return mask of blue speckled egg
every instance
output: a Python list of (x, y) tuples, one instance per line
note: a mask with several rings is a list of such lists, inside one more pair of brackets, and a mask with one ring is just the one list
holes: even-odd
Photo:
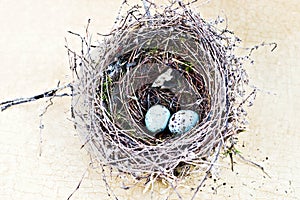
[(172, 115), (170, 119), (169, 124), (168, 126), (171, 133), (176, 134), (182, 134), (187, 132), (193, 128), (199, 121), (199, 116), (195, 111), (189, 110), (180, 110)]
[(149, 131), (153, 133), (157, 133), (162, 131), (167, 127), (170, 116), (170, 112), (165, 106), (159, 105), (154, 105), (148, 110), (145, 117), (145, 121), (146, 127)]

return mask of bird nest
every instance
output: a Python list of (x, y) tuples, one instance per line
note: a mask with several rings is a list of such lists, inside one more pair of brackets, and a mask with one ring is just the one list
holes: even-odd
[[(103, 42), (98, 46), (92, 46), (83, 38), (87, 50), (80, 55), (75, 56), (76, 60), (72, 66), (76, 75), (73, 86), (73, 96), (72, 107), (76, 127), (83, 140), (84, 144), (97, 160), (104, 165), (112, 166), (122, 172), (128, 173), (139, 179), (152, 176), (154, 174), (158, 177), (169, 180), (173, 180), (189, 175), (191, 172), (209, 170), (216, 160), (221, 147), (226, 146), (226, 141), (234, 135), (243, 130), (245, 113), (243, 107), (246, 98), (244, 86), (248, 81), (241, 58), (235, 56), (234, 51), (240, 40), (232, 33), (226, 29), (220, 30), (215, 26), (222, 21), (208, 23), (198, 14), (191, 11), (187, 5), (180, 3), (166, 7), (161, 11), (154, 9), (152, 15), (143, 14), (138, 7), (134, 7), (128, 11), (126, 15), (118, 20), (117, 27), (109, 34), (105, 36)], [(168, 108), (171, 114), (183, 109), (188, 109), (197, 112), (200, 119), (197, 125), (189, 131), (181, 135), (174, 135), (167, 130), (156, 134), (150, 133), (145, 126), (145, 114), (150, 107), (157, 104), (161, 104)], [(161, 81), (156, 78), (165, 73), (172, 74), (172, 80)]]

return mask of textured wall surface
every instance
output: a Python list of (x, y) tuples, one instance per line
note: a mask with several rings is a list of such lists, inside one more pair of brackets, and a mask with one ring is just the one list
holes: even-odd
[[(259, 49), (252, 54), (256, 64), (248, 68), (252, 82), (262, 90), (258, 93), (255, 106), (249, 109), (249, 131), (240, 134), (238, 148), (245, 157), (262, 165), (271, 178), (269, 178), (258, 169), (249, 165), (235, 157), (234, 172), (230, 171), (229, 158), (220, 159), (219, 177), (214, 183), (211, 179), (198, 195), (196, 199), (298, 199), (300, 195), (300, 163), (299, 159), (300, 97), (299, 91), (300, 87), (300, 32), (300, 5), (298, 0), (283, 1), (279, 0), (214, 0), (207, 4), (198, 4), (197, 10), (206, 18), (210, 19), (220, 15), (227, 16), (229, 26), (244, 42), (246, 48), (262, 42), (277, 42), (278, 48), (272, 53), (269, 47)], [(50, 107), (43, 119), (45, 127), (42, 133), (42, 142), (40, 146), (39, 115), (46, 105), (45, 100), (13, 107), (0, 114), (0, 199), (66, 199), (76, 187), (87, 168), (88, 168), (80, 188), (71, 199), (108, 199), (100, 173), (88, 167), (89, 157), (85, 150), (80, 148), (81, 144), (70, 120), (70, 97), (54, 99), (54, 105)], [(65, 36), (75, 49), (81, 44), (76, 37), (67, 34), (68, 29), (82, 34), (88, 18), (92, 19), (90, 30), (95, 36), (97, 32), (105, 33), (109, 31), (116, 16), (121, 0), (51, 0), (44, 1), (34, 0), (21, 1), (13, 0), (0, 0), (0, 101), (23, 96), (31, 96), (54, 87), (59, 79), (64, 84), (71, 80), (65, 45)], [(138, 187), (133, 190), (117, 190), (121, 199), (148, 199), (151, 195), (142, 193), (142, 189)], [(189, 190), (181, 190), (184, 199), (191, 195)]]

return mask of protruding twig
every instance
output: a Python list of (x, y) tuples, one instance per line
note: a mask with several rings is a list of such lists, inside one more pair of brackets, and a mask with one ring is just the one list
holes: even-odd
[(222, 141), (220, 141), (216, 150), (214, 158), (211, 162), (210, 166), (207, 168), (205, 176), (203, 177), (201, 181), (197, 187), (195, 192), (194, 193), (192, 198), (191, 199), (191, 200), (195, 199), (196, 196), (203, 184), (207, 178), (210, 172), (217, 160), (219, 156), (221, 147), (222, 147)]
[[(56, 96), (53, 96), (51, 97), (46, 101), (50, 103), (48, 104), (47, 105), (43, 110), (39, 116), (40, 120), (39, 128), (40, 130), (40, 143), (39, 152), (39, 156), (41, 156), (42, 152), (42, 142), (43, 144), (42, 132), (44, 128), (43, 119), (44, 114), (46, 113), (49, 107), (53, 105), (53, 101), (51, 100)], [(58, 81), (57, 87), (58, 89), (60, 85), (60, 81)]]
[(83, 180), (85, 176), (88, 171), (88, 168), (90, 167), (88, 167), (83, 174), (77, 186), (74, 190), (69, 196), (67, 199), (67, 200), (71, 200), (70, 199), (80, 187), (80, 185), (81, 185)]
[(66, 88), (71, 87), (71, 85), (70, 83), (64, 86), (56, 88), (45, 92), (41, 94), (36, 95), (32, 97), (24, 98), (18, 98), (16, 99), (3, 102), (0, 103), (0, 110), (3, 111), (12, 106), (24, 103), (26, 103), (38, 100), (42, 98), (52, 97), (56, 97), (71, 96), (70, 94), (66, 93), (60, 94), (56, 94), (56, 92), (60, 91)]
[(252, 161), (245, 158), (240, 154), (235, 154), (237, 155), (244, 161), (253, 165), (256, 167), (257, 167), (262, 170), (262, 172), (270, 178), (272, 177), (266, 172), (262, 166)]
[(272, 53), (277, 47), (277, 43), (275, 42), (268, 43), (264, 42), (260, 43), (262, 44), (256, 45), (254, 47), (250, 48), (250, 51), (248, 56), (251, 56), (253, 51), (258, 49), (259, 47), (268, 46), (273, 46), (273, 48), (271, 50)]

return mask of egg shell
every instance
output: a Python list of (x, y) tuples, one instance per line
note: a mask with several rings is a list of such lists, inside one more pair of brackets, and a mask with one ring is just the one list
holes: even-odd
[(146, 127), (149, 131), (153, 133), (157, 133), (162, 131), (167, 127), (169, 119), (170, 119), (170, 111), (164, 106), (158, 104), (153, 106), (147, 111), (145, 118), (145, 121)]
[(194, 128), (195, 126), (199, 121), (199, 116), (195, 111), (189, 110), (180, 110), (172, 115), (169, 121), (169, 125), (168, 126), (171, 133), (176, 134), (182, 134), (187, 132)]

